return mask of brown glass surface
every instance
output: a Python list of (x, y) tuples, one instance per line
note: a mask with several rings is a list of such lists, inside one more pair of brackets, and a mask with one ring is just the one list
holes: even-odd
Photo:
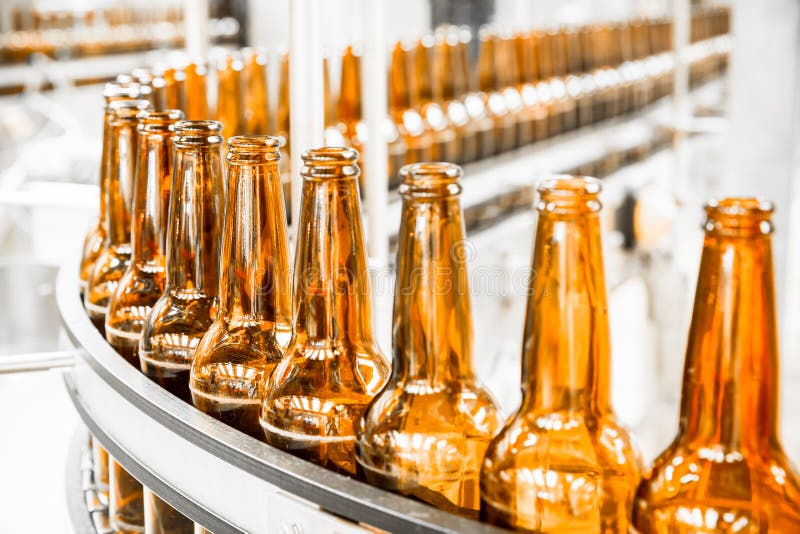
[(303, 153), (303, 184), (294, 280), (294, 336), (284, 358), (274, 370), (267, 383), (260, 420), (268, 443), (340, 473), (355, 475), (355, 428), (368, 403), (384, 384), (388, 373), (388, 363), (376, 345), (372, 331), (370, 286), (361, 224), (358, 185), (357, 153), (351, 149), (335, 148), (320, 148)]
[(433, 140), (431, 151), (431, 159), (435, 161), (458, 161), (460, 157), (460, 147), (456, 135), (457, 131), (445, 113), (442, 107), (434, 98), (432, 84), (433, 73), (432, 68), (433, 38), (424, 38), (419, 40), (415, 48), (410, 52), (413, 64), (412, 75), (412, 104), (420, 113), (427, 125), (432, 130)]
[(800, 532), (800, 481), (783, 449), (778, 432), (779, 364), (771, 241), (771, 204), (755, 199), (732, 199), (709, 202), (706, 206), (705, 236), (686, 354), (678, 433), (674, 441), (656, 460), (638, 488), (633, 523), (643, 534), (674, 534), (783, 533)]
[(204, 63), (199, 62), (189, 63), (185, 70), (186, 82), (185, 80), (186, 94), (186, 118), (190, 120), (203, 120), (209, 117), (206, 80), (206, 68)]
[(220, 305), (217, 317), (198, 345), (192, 363), (190, 382), (193, 403), (197, 408), (258, 439), (264, 439), (259, 422), (259, 413), (265, 382), (275, 366), (282, 358), (291, 336), (291, 275), (289, 270), (286, 219), (284, 213), (278, 165), (279, 157), (279, 138), (264, 136), (240, 136), (229, 139), (227, 160), (229, 164), (228, 197), (223, 237), (220, 279)]
[(195, 523), (183, 515), (161, 499), (153, 492), (145, 488), (144, 493), (144, 502), (145, 506), (144, 515), (145, 534), (195, 534)]
[(407, 148), (406, 155), (406, 163), (425, 161), (431, 160), (433, 147), (433, 136), (429, 126), (419, 112), (412, 108), (408, 52), (399, 41), (392, 50), (389, 72), (389, 113), (393, 120), (400, 135), (405, 142)]
[(470, 117), (458, 91), (463, 83), (457, 87), (457, 70), (458, 62), (453, 56), (458, 53), (458, 45), (457, 36), (447, 35), (435, 45), (433, 72), (433, 95), (435, 100), (440, 102), (443, 110), (456, 132), (457, 154), (457, 159), (451, 160), (460, 163), (474, 161), (477, 156), (477, 125), (471, 121)]
[(216, 119), (222, 123), (228, 136), (233, 136), (241, 133), (244, 125), (242, 119), (243, 114), (242, 103), (242, 75), (243, 63), (238, 57), (227, 56), (220, 64), (217, 69), (218, 86)]
[(214, 121), (179, 121), (175, 126), (175, 170), (172, 183), (166, 253), (166, 289), (149, 314), (142, 330), (139, 352), (141, 368), (146, 375), (183, 400), (190, 402), (189, 371), (197, 343), (210, 326), (217, 312), (219, 283), (218, 272), (220, 241), (224, 200), (220, 151), (222, 125)]
[[(242, 76), (244, 88), (244, 107), (243, 112), (244, 132), (251, 135), (260, 135), (268, 133), (269, 115), (269, 107), (267, 85), (266, 57), (263, 53), (254, 50), (245, 52)], [(232, 131), (228, 135), (235, 135)]]
[(399, 238), (393, 328), (394, 353), (392, 373), (386, 386), (370, 405), (358, 433), (358, 463), (367, 481), (378, 486), (407, 495), (452, 512), (476, 516), (479, 505), (479, 475), (481, 459), (489, 442), (502, 425), (502, 417), (489, 393), (478, 382), (472, 368), (472, 323), (466, 261), (467, 247), (462, 213), (459, 202), (461, 169), (456, 165), (444, 163), (427, 163), (404, 167), (404, 182), (399, 191), (404, 201)]
[(99, 499), (103, 504), (108, 505), (109, 501), (109, 456), (107, 450), (101, 445), (97, 439), (92, 439), (92, 458), (94, 481), (95, 488)]
[(114, 82), (107, 84), (104, 89), (104, 110), (102, 144), (99, 175), (99, 207), (98, 218), (94, 225), (87, 233), (84, 240), (80, 265), (80, 280), (79, 285), (82, 299), (84, 295), (87, 282), (95, 263), (102, 252), (107, 232), (106, 211), (107, 180), (110, 171), (112, 138), (111, 124), (113, 117), (110, 107), (111, 102), (119, 100), (131, 100), (139, 97), (140, 87), (136, 84), (123, 84)]
[(499, 38), (493, 35), (484, 35), (481, 39), (481, 44), (478, 65), (478, 87), (481, 92), (487, 114), (492, 120), (495, 142), (495, 153), (501, 153), (512, 149), (516, 144), (516, 127), (513, 115), (509, 112), (506, 100), (500, 91), (500, 82), (498, 78), (498, 57), (496, 45)]
[(142, 484), (120, 466), (114, 459), (109, 457), (111, 461), (109, 470), (110, 478), (109, 507), (109, 519), (114, 530), (119, 533), (139, 533), (144, 532), (144, 517), (143, 488)]
[(106, 207), (106, 234), (101, 252), (95, 263), (87, 282), (87, 287), (84, 298), (84, 304), (89, 318), (104, 336), (104, 326), (109, 300), (128, 265), (130, 258), (130, 215), (132, 184), (134, 176), (137, 145), (136, 118), (138, 112), (149, 107), (149, 102), (140, 100), (122, 100), (109, 103), (112, 115), (110, 135), (112, 139), (110, 147), (105, 199)]
[(481, 517), (492, 523), (527, 531), (561, 533), (629, 533), (633, 496), (640, 478), (640, 458), (634, 443), (617, 421), (610, 403), (610, 348), (600, 229), (599, 181), (590, 178), (560, 177), (546, 179), (539, 185), (538, 218), (530, 284), (522, 357), (522, 401), (519, 409), (488, 448), (481, 473)]

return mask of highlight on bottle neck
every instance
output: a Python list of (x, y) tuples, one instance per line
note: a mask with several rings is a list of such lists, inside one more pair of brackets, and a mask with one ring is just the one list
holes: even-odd
[(223, 140), (222, 132), (223, 125), (220, 121), (204, 120), (181, 120), (175, 124), (175, 135), (173, 138), (173, 142), (177, 148), (186, 148), (208, 146), (221, 144)]
[(463, 189), (459, 181), (463, 174), (462, 168), (456, 164), (444, 162), (424, 162), (406, 165), (400, 169), (400, 175), (402, 182), (398, 189), (399, 194), (405, 199), (427, 199), (441, 197), (454, 197), (460, 195)]
[(149, 133), (158, 134), (163, 134), (173, 132), (175, 125), (178, 121), (182, 120), (184, 116), (182, 111), (175, 109), (157, 111), (151, 110), (140, 111), (137, 116), (139, 123), (138, 130), (140, 134), (145, 134)]
[(758, 198), (735, 198), (715, 199), (710, 200), (704, 207), (706, 217), (703, 227), (707, 234), (731, 237), (754, 237), (771, 235), (774, 229), (771, 220), (774, 208), (771, 202)]
[(226, 158), (230, 165), (264, 164), (271, 163), (277, 163), (280, 159), (280, 149), (281, 143), (278, 137), (263, 135), (248, 135), (246, 136), (236, 136), (229, 138), (227, 142), (228, 152)]
[(119, 83), (121, 82), (109, 82), (104, 87), (103, 95), (107, 107), (112, 102), (119, 100), (134, 99), (139, 98), (141, 90), (140, 84), (133, 82)]
[(150, 107), (150, 103), (145, 100), (118, 100), (109, 103), (109, 111), (111, 112), (113, 119), (113, 124), (135, 123), (137, 119), (137, 115), (141, 112), (146, 110)]
[(602, 207), (599, 197), (602, 189), (600, 182), (596, 178), (579, 176), (561, 175), (554, 175), (540, 181), (537, 187), (539, 199), (536, 205), (537, 211), (541, 214), (572, 215), (594, 213), (599, 213)]
[(302, 154), (303, 165), (300, 172), (305, 180), (323, 180), (356, 178), (361, 173), (357, 163), (359, 154), (355, 149), (342, 147), (323, 147), (308, 150)]

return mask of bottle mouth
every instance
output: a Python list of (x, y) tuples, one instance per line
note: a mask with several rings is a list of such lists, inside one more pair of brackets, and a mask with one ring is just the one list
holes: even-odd
[(111, 82), (104, 85), (103, 96), (107, 104), (119, 99), (135, 99), (139, 97), (141, 88), (139, 83), (131, 82), (127, 83)]
[(223, 129), (222, 123), (218, 121), (208, 120), (181, 120), (174, 124), (175, 135), (172, 141), (179, 146), (193, 146), (213, 144), (218, 144), (223, 141), (223, 137), (221, 133)]
[(536, 207), (539, 212), (549, 213), (599, 212), (602, 207), (599, 197), (602, 187), (599, 180), (593, 177), (564, 175), (555, 175), (542, 179), (537, 186), (539, 197)]
[(360, 171), (357, 163), (359, 153), (355, 149), (343, 147), (322, 147), (305, 151), (302, 155), (303, 166), (300, 172), (303, 177), (323, 179), (357, 177)]
[(720, 199), (712, 199), (705, 204), (704, 208), (706, 216), (703, 228), (708, 232), (713, 232), (728, 235), (770, 235), (774, 229), (771, 219), (775, 208), (772, 203), (764, 199), (756, 197), (729, 197)]
[(109, 103), (109, 110), (115, 120), (131, 120), (135, 121), (139, 113), (150, 108), (150, 102), (146, 100), (129, 100), (117, 100)]
[(402, 183), (398, 189), (399, 194), (408, 197), (423, 197), (452, 196), (460, 194), (463, 189), (459, 181), (463, 174), (462, 168), (458, 165), (446, 162), (423, 162), (403, 166), (399, 172)]
[(167, 110), (145, 110), (138, 113), (137, 118), (139, 121), (139, 131), (143, 133), (150, 132), (155, 132), (162, 133), (174, 131), (174, 127), (176, 123), (184, 118), (183, 112), (175, 109)]
[(245, 136), (235, 136), (228, 139), (227, 144), (228, 149), (227, 160), (230, 163), (251, 163), (276, 161), (280, 161), (280, 152), (281, 140), (277, 137), (265, 135), (249, 135)]

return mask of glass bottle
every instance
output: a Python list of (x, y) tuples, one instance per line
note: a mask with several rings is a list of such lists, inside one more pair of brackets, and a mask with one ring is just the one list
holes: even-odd
[(337, 127), (343, 136), (347, 144), (358, 151), (363, 162), (363, 145), (366, 138), (366, 128), (362, 120), (360, 66), (360, 56), (355, 53), (352, 46), (347, 46), (344, 51), (341, 60), (340, 85), (339, 96), (336, 107), (338, 120)]
[(96, 261), (102, 251), (107, 232), (106, 225), (106, 197), (108, 173), (112, 142), (111, 129), (112, 113), (110, 107), (110, 103), (117, 100), (136, 99), (139, 95), (139, 87), (135, 84), (122, 84), (114, 82), (106, 84), (103, 94), (104, 100), (103, 136), (99, 178), (99, 212), (97, 221), (87, 234), (84, 240), (80, 265), (80, 276), (79, 287), (82, 300), (84, 296), (87, 282)]
[(217, 120), (221, 122), (230, 136), (241, 134), (242, 124), (241, 81), (243, 65), (239, 58), (229, 55), (218, 65), (217, 72), (218, 81), (217, 104)]
[(263, 52), (256, 50), (243, 51), (244, 61), (242, 76), (244, 81), (245, 103), (243, 112), (244, 130), (247, 134), (256, 135), (264, 134), (268, 131), (269, 111), (267, 86), (266, 57)]
[(272, 370), (281, 359), (291, 337), (291, 277), (288, 264), (287, 233), (278, 166), (280, 142), (275, 136), (238, 136), (228, 139), (228, 199), (222, 245), (220, 280), (220, 307), (216, 318), (197, 346), (192, 364), (189, 384), (194, 405), (206, 413), (258, 439), (264, 439), (259, 422), (259, 411), (265, 383)]
[(164, 501), (148, 488), (144, 488), (144, 534), (195, 534), (195, 523)]
[(96, 438), (92, 438), (92, 458), (94, 485), (99, 501), (105, 505), (109, 505), (109, 456), (107, 451)]
[(533, 138), (533, 130), (529, 114), (529, 110), (524, 107), (522, 97), (519, 90), (520, 74), (517, 69), (516, 47), (513, 37), (509, 36), (497, 37), (497, 67), (499, 87), (509, 114), (513, 117), (515, 132), (515, 147), (530, 143)]
[(451, 32), (448, 37), (454, 65), (454, 71), (453, 78), (457, 97), (463, 100), (469, 119), (470, 127), (475, 131), (476, 141), (476, 159), (488, 158), (496, 152), (496, 143), (493, 120), (486, 108), (482, 94), (474, 90), (475, 83), (471, 74), (474, 70), (470, 67), (469, 54), (469, 47), (471, 35), (467, 28), (456, 33)]
[(286, 207), (287, 219), (291, 224), (292, 218), (291, 209), (291, 155), (290, 132), (290, 108), (289, 73), (289, 54), (286, 53), (281, 56), (280, 65), (278, 99), (278, 105), (276, 113), (276, 127), (277, 135), (281, 140), (282, 152), (282, 156), (280, 164), (281, 180), (284, 200)]
[(485, 108), (493, 123), (496, 154), (510, 150), (516, 146), (516, 129), (514, 117), (509, 112), (506, 101), (499, 89), (499, 82), (497, 76), (497, 70), (496, 37), (489, 34), (481, 36), (481, 45), (478, 66), (479, 89), (483, 96)]
[(456, 71), (457, 61), (454, 57), (458, 52), (456, 35), (444, 35), (436, 44), (434, 58), (433, 91), (434, 99), (439, 102), (448, 120), (453, 126), (456, 132), (457, 152), (458, 158), (450, 161), (461, 163), (474, 161), (477, 157), (477, 130), (471, 122), (466, 108), (457, 91), (456, 82)]
[(131, 228), (131, 260), (110, 299), (105, 324), (106, 338), (113, 348), (135, 367), (139, 368), (138, 348), (140, 335), (144, 322), (152, 307), (164, 291), (165, 283), (165, 242), (167, 219), (172, 177), (172, 144), (170, 139), (174, 130), (174, 124), (184, 116), (179, 110), (143, 111), (138, 114), (138, 131), (139, 145), (133, 191), (132, 223)]
[(389, 75), (389, 112), (401, 136), (405, 141), (407, 147), (406, 158), (406, 163), (410, 163), (431, 160), (433, 145), (433, 137), (429, 127), (424, 120), (420, 113), (411, 107), (411, 98), (409, 86), (408, 59), (407, 53), (401, 42), (397, 42), (392, 51)]
[(451, 123), (438, 102), (434, 101), (433, 91), (431, 78), (433, 74), (430, 56), (433, 45), (433, 36), (428, 36), (419, 40), (413, 52), (413, 94), (412, 103), (432, 131), (432, 140), (431, 159), (437, 161), (445, 161), (454, 162), (460, 159), (458, 140), (456, 136), (457, 131)]
[(640, 462), (636, 447), (625, 430), (617, 423), (610, 400), (610, 347), (600, 228), (600, 183), (593, 178), (567, 177), (548, 178), (539, 184), (538, 221), (534, 249), (523, 346), (521, 407), (491, 444), (484, 459), (481, 477), (482, 518), (492, 523), (526, 531), (628, 533), (633, 496), (640, 478)]
[(392, 373), (386, 386), (370, 405), (358, 431), (358, 461), (367, 481), (377, 486), (411, 496), (445, 510), (475, 517), (478, 513), (480, 463), (487, 445), (502, 425), (502, 417), (491, 396), (476, 379), (472, 362), (472, 322), (466, 260), (467, 247), (462, 212), (459, 201), (461, 168), (450, 163), (423, 163), (403, 167), (404, 182), (399, 190), (403, 203), (397, 258), (397, 275), (393, 319), (393, 340), (394, 352)]
[(266, 385), (261, 415), (261, 423), (268, 443), (335, 471), (352, 476), (356, 474), (355, 447), (355, 428), (369, 402), (384, 384), (388, 373), (388, 364), (373, 338), (371, 316), (371, 296), (365, 249), (362, 233), (358, 184), (357, 152), (351, 149), (326, 147), (307, 151), (303, 155), (303, 184), (294, 280), (294, 336), (284, 358), (275, 368)]
[(182, 69), (172, 67), (164, 70), (162, 76), (165, 83), (164, 92), (165, 90), (165, 97), (164, 108), (159, 109), (174, 109), (183, 110), (186, 106), (185, 84), (186, 76)]
[(222, 124), (216, 121), (180, 121), (175, 124), (175, 135), (172, 139), (175, 149), (175, 157), (167, 234), (166, 257), (166, 288), (148, 316), (143, 328), (139, 348), (140, 366), (146, 375), (183, 400), (190, 403), (189, 374), (196, 346), (211, 324), (217, 312), (219, 253), (223, 211), (223, 178), (220, 152)]
[(102, 250), (87, 281), (87, 288), (84, 300), (84, 305), (91, 320), (100, 333), (105, 337), (105, 322), (109, 301), (130, 261), (131, 197), (137, 146), (137, 113), (149, 107), (149, 102), (140, 100), (121, 100), (109, 103), (112, 116), (110, 126), (111, 143), (108, 161), (105, 198), (106, 210), (106, 235)]
[(206, 75), (206, 68), (204, 60), (199, 60), (189, 64), (185, 70), (186, 79), (185, 83), (186, 87), (186, 118), (190, 120), (203, 120), (209, 117), (207, 96)]
[(523, 108), (522, 113), (522, 121), (527, 124), (529, 138), (527, 142), (525, 135), (521, 134), (520, 142), (523, 143), (541, 140), (547, 137), (548, 120), (547, 107), (541, 103), (535, 86), (538, 76), (536, 58), (538, 42), (534, 33), (515, 35), (514, 44), (516, 51), (516, 56), (518, 80), (518, 88), (522, 101)]
[(778, 432), (779, 364), (771, 242), (773, 209), (770, 203), (751, 198), (728, 198), (706, 204), (705, 234), (692, 319), (687, 346), (678, 433), (671, 445), (658, 457), (638, 488), (633, 517), (634, 526), (646, 534), (800, 532), (800, 481), (784, 451)]

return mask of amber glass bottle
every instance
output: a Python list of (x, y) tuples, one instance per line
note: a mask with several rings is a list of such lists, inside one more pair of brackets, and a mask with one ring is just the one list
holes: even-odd
[(115, 289), (130, 260), (130, 239), (131, 221), (130, 216), (132, 183), (134, 176), (137, 142), (137, 114), (149, 106), (149, 102), (140, 100), (123, 100), (109, 103), (112, 115), (110, 132), (111, 138), (105, 195), (106, 213), (106, 234), (102, 250), (87, 281), (87, 288), (84, 300), (85, 307), (90, 318), (97, 329), (105, 336), (105, 320), (108, 309), (109, 300)]
[(706, 204), (705, 235), (685, 364), (678, 434), (674, 441), (658, 458), (639, 486), (634, 509), (634, 526), (644, 534), (788, 533), (800, 531), (800, 480), (783, 450), (778, 431), (779, 370), (771, 242), (772, 226), (772, 205), (758, 199), (730, 198)]
[(220, 152), (222, 124), (215, 121), (179, 121), (175, 126), (175, 135), (172, 139), (175, 149), (175, 169), (172, 182), (166, 250), (166, 290), (155, 304), (143, 327), (139, 348), (140, 364), (144, 373), (163, 387), (185, 401), (190, 402), (189, 373), (196, 346), (215, 318), (217, 310), (219, 252), (223, 210), (223, 180)]
[(290, 99), (289, 76), (289, 53), (282, 55), (279, 68), (279, 83), (278, 98), (276, 114), (276, 132), (282, 143), (280, 168), (282, 189), (287, 210), (287, 219), (290, 223), (292, 217), (290, 208), (291, 204), (291, 155), (290, 132)]
[(371, 295), (361, 223), (358, 181), (357, 152), (344, 148), (320, 148), (303, 153), (303, 184), (294, 280), (294, 336), (283, 360), (275, 368), (267, 383), (260, 421), (269, 443), (296, 455), (341, 473), (355, 476), (355, 428), (369, 402), (384, 384), (388, 373), (388, 363), (373, 339), (371, 316)]
[(144, 525), (144, 534), (195, 534), (195, 523), (175, 509), (147, 488), (144, 489), (144, 516), (145, 520)]
[(291, 336), (291, 278), (288, 264), (287, 231), (278, 167), (280, 142), (275, 136), (237, 136), (229, 139), (227, 157), (229, 172), (227, 192), (228, 198), (222, 245), (222, 256), (220, 276), (220, 307), (216, 319), (197, 346), (192, 364), (189, 384), (194, 405), (210, 415), (258, 439), (264, 439), (259, 422), (259, 411), (265, 383), (272, 370), (281, 359)]
[(477, 158), (477, 130), (471, 122), (465, 106), (461, 99), (462, 95), (457, 93), (456, 80), (456, 71), (457, 63), (454, 59), (454, 55), (458, 52), (457, 41), (453, 42), (448, 36), (444, 36), (435, 46), (433, 82), (433, 99), (439, 102), (448, 120), (455, 128), (457, 147), (457, 158), (451, 161), (462, 163), (473, 161)]
[(242, 73), (244, 89), (244, 100), (245, 104), (243, 112), (244, 130), (247, 134), (256, 135), (266, 134), (268, 130), (269, 114), (266, 65), (266, 57), (263, 52), (256, 50), (245, 50), (243, 54), (244, 65)]
[(418, 111), (411, 107), (411, 97), (409, 83), (408, 58), (407, 51), (399, 41), (392, 50), (389, 74), (389, 112), (407, 146), (406, 163), (426, 161), (431, 159), (433, 147), (433, 136), (428, 125)]
[(366, 134), (365, 126), (362, 120), (360, 66), (360, 56), (356, 55), (352, 46), (347, 46), (341, 58), (341, 67), (339, 96), (336, 107), (337, 126), (348, 145), (358, 150), (363, 159), (362, 149)]
[(109, 505), (109, 456), (107, 451), (96, 438), (92, 438), (92, 457), (94, 484), (98, 498), (102, 504)]
[(469, 30), (448, 33), (448, 47), (452, 55), (453, 69), (453, 79), (455, 94), (462, 99), (468, 115), (470, 127), (475, 133), (476, 159), (488, 158), (496, 152), (496, 143), (493, 120), (487, 111), (482, 94), (475, 91), (475, 84), (471, 75), (473, 71), (470, 65), (469, 54), (469, 45), (471, 38)]
[(515, 35), (514, 42), (516, 56), (518, 83), (518, 88), (522, 101), (523, 106), (521, 124), (527, 124), (529, 138), (526, 142), (525, 134), (521, 134), (520, 144), (528, 142), (541, 140), (547, 137), (548, 125), (547, 107), (540, 101), (535, 84), (538, 78), (538, 72), (536, 58), (538, 41), (534, 33)]
[(481, 474), (482, 517), (498, 525), (534, 532), (587, 532), (620, 533), (629, 532), (633, 496), (640, 478), (640, 460), (634, 442), (616, 420), (610, 401), (610, 347), (600, 229), (599, 181), (591, 178), (559, 177), (544, 180), (539, 186), (538, 218), (529, 291), (522, 360), (522, 401), (519, 409), (488, 448)]
[(190, 120), (203, 120), (208, 118), (208, 108), (206, 78), (206, 67), (204, 62), (200, 61), (196, 61), (188, 65), (185, 70), (186, 79), (185, 83), (186, 89), (186, 118)]
[(110, 299), (105, 327), (107, 341), (130, 363), (139, 369), (138, 349), (139, 339), (144, 322), (152, 307), (164, 291), (165, 281), (165, 240), (172, 175), (172, 148), (171, 138), (174, 124), (183, 117), (179, 110), (143, 111), (138, 114), (139, 145), (134, 183), (131, 234), (131, 261)]
[(529, 110), (524, 107), (522, 97), (519, 89), (520, 75), (517, 69), (516, 47), (513, 37), (505, 36), (497, 39), (497, 61), (498, 81), (508, 112), (513, 117), (515, 132), (515, 146), (525, 145), (533, 141), (533, 129), (529, 114)]
[(229, 136), (241, 134), (242, 125), (242, 96), (241, 83), (243, 64), (239, 58), (229, 55), (218, 66), (217, 72), (218, 82), (217, 105), (217, 120), (221, 122)]
[(392, 374), (385, 388), (370, 405), (358, 432), (358, 460), (367, 481), (381, 487), (409, 495), (445, 510), (477, 517), (479, 505), (479, 481), (480, 463), (487, 445), (502, 425), (502, 418), (491, 396), (478, 382), (472, 367), (472, 321), (467, 273), (464, 223), (459, 201), (461, 168), (449, 163), (424, 163), (404, 167), (404, 181), (399, 191), (404, 200), (397, 255), (397, 279), (393, 317), (394, 351)]
[(87, 282), (95, 263), (103, 248), (107, 232), (106, 223), (106, 204), (107, 184), (112, 142), (111, 124), (113, 116), (110, 107), (110, 103), (117, 100), (134, 99), (139, 96), (139, 87), (134, 84), (109, 83), (105, 86), (103, 95), (105, 104), (104, 108), (102, 150), (101, 154), (99, 178), (99, 210), (98, 219), (85, 237), (83, 245), (80, 267), (80, 277), (79, 288), (83, 299)]
[(433, 46), (433, 38), (429, 36), (419, 40), (413, 52), (413, 95), (412, 104), (419, 112), (432, 131), (433, 139), (431, 154), (431, 159), (437, 161), (458, 161), (460, 157), (458, 140), (456, 136), (457, 131), (438, 102), (434, 100), (432, 82), (431, 53)]
[(515, 147), (516, 143), (516, 127), (514, 117), (509, 111), (505, 100), (501, 92), (497, 75), (497, 64), (498, 56), (496, 52), (496, 37), (492, 35), (484, 35), (481, 39), (481, 45), (478, 66), (479, 89), (483, 96), (485, 108), (492, 120), (493, 124), (495, 143), (495, 153), (505, 152)]

